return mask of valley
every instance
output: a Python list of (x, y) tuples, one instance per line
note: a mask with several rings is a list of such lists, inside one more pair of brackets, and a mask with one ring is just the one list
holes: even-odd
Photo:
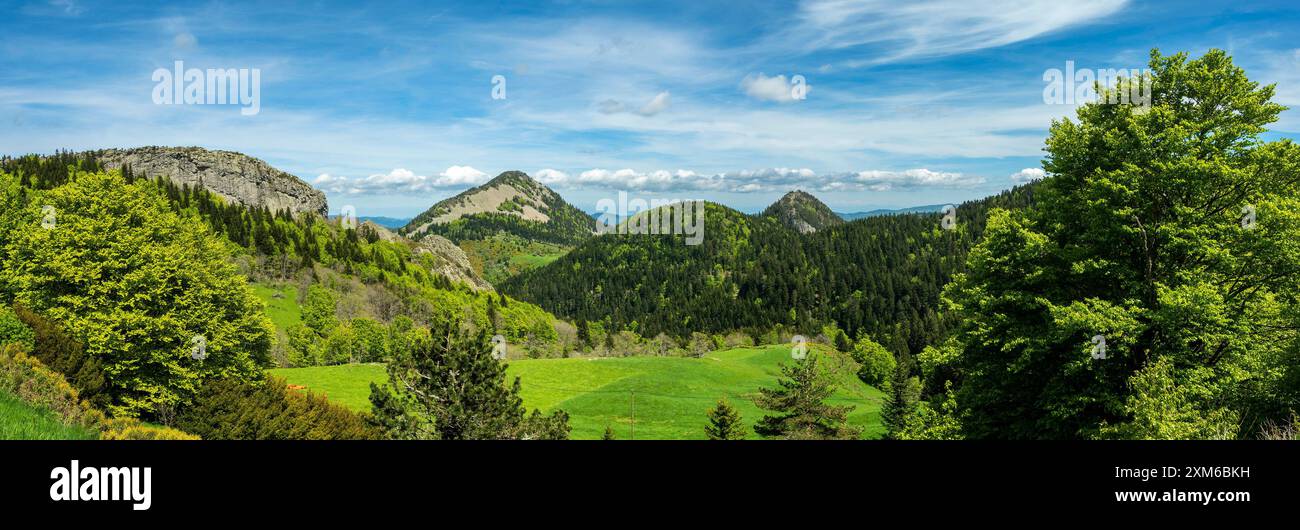
[[(635, 431), (637, 439), (665, 440), (705, 439), (706, 412), (720, 399), (728, 399), (749, 426), (765, 413), (751, 402), (759, 387), (774, 385), (778, 375), (777, 364), (790, 362), (790, 346), (767, 346), (713, 351), (700, 358), (662, 357), (584, 357), (561, 359), (519, 359), (508, 361), (508, 378), (520, 377), (523, 405), (544, 410), (563, 410), (569, 414), (573, 439), (600, 439), (608, 426), (619, 440), (632, 438), (632, 413), (635, 405)], [(370, 411), (369, 383), (385, 384), (388, 377), (382, 364), (351, 364), (338, 366), (276, 369), (270, 372), (292, 384), (319, 392), (355, 410)], [(834, 378), (840, 386), (828, 403), (855, 407), (848, 416), (849, 424), (863, 428), (865, 439), (879, 438), (883, 433), (879, 412), (884, 393), (857, 380), (854, 361), (820, 346), (815, 354), (828, 357), (828, 376)], [(758, 438), (750, 428), (750, 438)]]

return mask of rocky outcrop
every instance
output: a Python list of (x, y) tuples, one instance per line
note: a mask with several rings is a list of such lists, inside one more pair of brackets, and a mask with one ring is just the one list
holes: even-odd
[(106, 168), (115, 169), (128, 163), (134, 175), (151, 177), (165, 176), (176, 183), (202, 187), (231, 201), (250, 206), (263, 206), (275, 211), (286, 209), (296, 213), (306, 212), (327, 215), (328, 209), (325, 194), (295, 176), (275, 168), (259, 159), (235, 152), (209, 150), (196, 147), (142, 147), (126, 149), (111, 149), (96, 151), (95, 155)]
[(416, 252), (433, 255), (437, 264), (430, 268), (434, 272), (439, 273), (454, 281), (464, 282), (477, 290), (493, 290), (493, 286), (479, 275), (473, 268), (468, 257), (463, 249), (444, 237), (434, 234), (428, 234), (413, 243)]

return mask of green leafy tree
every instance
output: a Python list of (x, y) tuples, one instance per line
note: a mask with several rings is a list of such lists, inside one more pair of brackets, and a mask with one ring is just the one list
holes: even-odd
[(616, 440), (615, 434), (611, 427), (607, 425), (602, 435), (602, 440), (610, 441), (611, 440)]
[(709, 424), (705, 426), (705, 432), (710, 440), (737, 440), (744, 439), (747, 434), (747, 429), (744, 425), (740, 413), (724, 399), (720, 399), (712, 410), (708, 411)]
[[(0, 229), (0, 292), (65, 327), (70, 334), (86, 344), (86, 353), (103, 363), (113, 414), (133, 416), (184, 403), (208, 377), (260, 378), (262, 367), (268, 364), (272, 329), (262, 305), (228, 259), (229, 249), (190, 210), (174, 211), (158, 186), (145, 180), (128, 185), (119, 173), (77, 173), (66, 183), (48, 190), (19, 190), (1, 183)], [(206, 358), (193, 359), (190, 352), (203, 342)]]
[(883, 346), (867, 337), (861, 336), (852, 350), (852, 356), (861, 366), (857, 376), (866, 384), (880, 388), (885, 388), (895, 371), (896, 361), (893, 354)]
[(321, 337), (328, 337), (338, 325), (338, 320), (336, 315), (337, 307), (337, 298), (332, 291), (320, 285), (310, 285), (305, 301), (301, 308), (303, 323), (314, 331)]
[(945, 292), (952, 311), (966, 319), (954, 365), (963, 378), (956, 395), (964, 435), (978, 438), (1216, 437), (1236, 418), (1245, 426), (1241, 435), (1256, 433), (1261, 420), (1283, 417), (1294, 401), (1279, 376), (1286, 370), (1278, 361), (1296, 348), (1296, 297), (1300, 271), (1300, 147), (1288, 140), (1265, 142), (1260, 136), (1284, 108), (1272, 102), (1274, 87), (1251, 82), (1223, 51), (1213, 50), (1198, 59), (1151, 52), (1150, 77), (1122, 82), (1119, 91), (1139, 82), (1149, 86), (1150, 106), (1093, 103), (1079, 108), (1076, 119), (1054, 122), (1047, 143), (1046, 178), (1033, 209), (990, 214), (984, 240), (968, 255), (968, 273), (958, 276)]
[(472, 336), (451, 320), (439, 320), (430, 327), (431, 341), (419, 345), (410, 354), (398, 357), (388, 364), (387, 372), (392, 386), (371, 384), (371, 401), (374, 407), (373, 422), (390, 437), (400, 439), (567, 439), (569, 431), (567, 414), (560, 410), (546, 416), (535, 410), (528, 415), (518, 395), (520, 386), (519, 377), (507, 387), (505, 365), (492, 357), (493, 346), (484, 330)]
[(764, 416), (754, 427), (755, 432), (763, 436), (793, 439), (857, 439), (861, 430), (847, 425), (847, 416), (854, 406), (830, 406), (824, 402), (834, 393), (835, 387), (827, 375), (818, 370), (817, 354), (810, 352), (805, 358), (780, 366), (783, 377), (777, 381), (777, 388), (760, 388), (760, 395), (755, 398), (755, 402), (759, 407), (777, 414)]

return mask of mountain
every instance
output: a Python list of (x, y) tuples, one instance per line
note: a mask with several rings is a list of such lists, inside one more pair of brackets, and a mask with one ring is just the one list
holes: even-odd
[(877, 209), (868, 211), (847, 213), (837, 212), (836, 214), (844, 220), (849, 221), (865, 218), (887, 215), (892, 215), (916, 213), (931, 213), (940, 212), (945, 205), (940, 204), (938, 205), (927, 205), (896, 209)]
[(1030, 185), (958, 206), (955, 230), (944, 230), (937, 212), (875, 217), (835, 224), (802, 236), (774, 215), (751, 216), (710, 202), (706, 206), (704, 238), (700, 245), (685, 245), (683, 236), (607, 234), (587, 240), (550, 264), (522, 273), (498, 285), (498, 290), (575, 321), (601, 321), (607, 329), (633, 329), (645, 337), (663, 333), (682, 338), (697, 332), (713, 334), (741, 330), (757, 335), (777, 330), (808, 335), (820, 333), (823, 325), (834, 322), (852, 337), (864, 332), (896, 352), (916, 353), (942, 335), (952, 323), (952, 316), (940, 313), (939, 294), (952, 277), (964, 269), (966, 253), (982, 236), (988, 209), (996, 207), (1022, 207), (1032, 203), (1034, 186)]
[(812, 233), (845, 222), (817, 198), (807, 192), (796, 190), (786, 194), (762, 212), (762, 216), (775, 218), (782, 224), (795, 230), (802, 234)]
[(597, 220), (568, 203), (555, 192), (522, 172), (506, 171), (484, 184), (437, 203), (397, 231), (417, 242), (433, 235), (446, 238), (463, 250), (473, 270), (488, 282), (495, 284), (523, 271), (547, 264), (565, 253), (576, 244), (593, 236)]
[(129, 164), (133, 175), (151, 177), (165, 176), (179, 186), (201, 187), (239, 205), (265, 207), (274, 212), (286, 210), (297, 213), (310, 212), (325, 216), (328, 210), (325, 194), (297, 177), (273, 167), (261, 160), (241, 153), (206, 149), (195, 147), (166, 147), (151, 146), (125, 149), (107, 149), (89, 152), (106, 169), (117, 169)]
[(520, 171), (507, 171), (484, 184), (437, 203), (400, 229), (399, 233), (416, 240), (429, 233), (445, 236), (458, 244), (466, 240), (483, 240), (502, 232), (517, 235), (531, 241), (565, 244), (573, 244), (593, 236), (596, 220), (566, 202), (554, 191)]

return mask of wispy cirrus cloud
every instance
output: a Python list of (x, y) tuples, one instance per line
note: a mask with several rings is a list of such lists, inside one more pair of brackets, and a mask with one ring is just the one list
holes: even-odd
[(1053, 0), (1024, 0), (1016, 2), (993, 0), (971, 0), (959, 2), (936, 0), (920, 0), (902, 3), (883, 0), (809, 0), (801, 3), (797, 12), (797, 25), (775, 37), (780, 41), (797, 46), (805, 52), (826, 49), (866, 48), (871, 57), (846, 62), (849, 67), (894, 62), (905, 59), (943, 56), (1009, 45), (1115, 14), (1125, 7), (1127, 0), (1080, 0), (1068, 2)]

